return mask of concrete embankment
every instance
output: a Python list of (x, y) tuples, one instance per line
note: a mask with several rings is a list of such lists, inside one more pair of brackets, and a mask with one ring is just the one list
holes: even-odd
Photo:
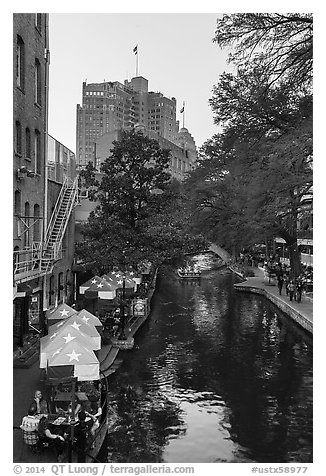
[(304, 295), (303, 294), (301, 302), (294, 301), (290, 301), (289, 297), (286, 295), (285, 290), (282, 291), (282, 295), (279, 295), (278, 287), (274, 283), (270, 283), (264, 276), (263, 270), (259, 268), (252, 268), (255, 272), (255, 277), (247, 278), (244, 282), (233, 285), (237, 291), (251, 292), (265, 296), (269, 300), (298, 324), (307, 331), (312, 334), (313, 332), (313, 304), (311, 300)]
[[(231, 263), (228, 267), (231, 271), (244, 280), (242, 283), (235, 284), (234, 286), (237, 291), (251, 292), (265, 296), (268, 299), (282, 311), (304, 329), (313, 335), (313, 303), (310, 297), (303, 295), (300, 304), (296, 301), (290, 301), (284, 289), (281, 296), (279, 293), (278, 288), (275, 283), (271, 283), (265, 276), (263, 269), (259, 268), (251, 268), (254, 272), (256, 276), (252, 277), (244, 278), (243, 274), (234, 266)], [(229, 253), (216, 244), (211, 244), (209, 250), (221, 257), (226, 263), (230, 262), (230, 257)]]

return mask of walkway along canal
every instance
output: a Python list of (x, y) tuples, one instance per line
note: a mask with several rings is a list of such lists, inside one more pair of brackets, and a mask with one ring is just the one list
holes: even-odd
[(153, 299), (151, 316), (136, 336), (134, 349), (121, 353), (122, 365), (110, 378), (110, 398), (118, 413), (118, 422), (113, 432), (108, 435), (102, 455), (103, 461), (122, 462), (210, 463), (217, 462), (312, 462), (312, 337), (263, 297), (255, 294), (235, 292), (234, 284), (241, 281), (226, 268), (214, 269), (216, 262), (211, 253), (194, 258), (203, 271), (201, 280), (184, 282), (166, 268), (161, 271)]

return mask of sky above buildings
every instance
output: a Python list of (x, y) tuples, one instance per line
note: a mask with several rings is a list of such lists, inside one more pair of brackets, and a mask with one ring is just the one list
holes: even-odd
[(185, 100), (185, 111), (184, 124), (193, 136), (198, 147), (218, 130), (213, 120), (213, 115), (208, 102), (212, 95), (212, 88), (218, 81), (219, 75), (232, 68), (227, 64), (227, 52), (221, 50), (213, 41), (218, 13), (50, 13), (49, 25), (50, 31), (50, 45), (49, 132), (54, 137), (75, 152), (76, 145), (76, 105), (82, 101), (82, 82), (118, 81), (122, 83), (136, 75), (136, 56), (132, 49), (138, 44), (138, 74), (149, 80), (149, 91), (160, 91), (164, 96), (177, 98), (177, 118), (183, 126), (183, 117), (179, 112)]

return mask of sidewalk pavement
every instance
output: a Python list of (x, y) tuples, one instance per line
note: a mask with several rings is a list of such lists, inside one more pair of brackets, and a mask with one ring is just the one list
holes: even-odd
[(312, 333), (313, 331), (313, 304), (312, 300), (303, 294), (301, 302), (294, 301), (290, 301), (289, 296), (287, 296), (284, 288), (282, 291), (282, 295), (279, 295), (279, 291), (277, 286), (274, 282), (269, 283), (268, 279), (264, 275), (264, 271), (260, 268), (251, 268), (255, 273), (255, 277), (249, 277), (243, 282), (235, 285), (235, 288), (240, 291), (246, 291), (259, 293), (264, 295), (285, 313), (308, 331)]

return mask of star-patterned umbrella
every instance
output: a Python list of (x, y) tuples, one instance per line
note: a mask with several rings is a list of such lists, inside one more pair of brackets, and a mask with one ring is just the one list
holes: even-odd
[(58, 343), (58, 347), (48, 355), (47, 368), (48, 378), (62, 376), (76, 376), (78, 381), (92, 380), (97, 380), (101, 377), (99, 376), (100, 368), (99, 362), (93, 351), (86, 347), (76, 339), (77, 340), (72, 340), (62, 345)]
[(58, 323), (51, 327), (49, 331), (49, 335), (60, 332), (62, 327), (66, 330), (75, 329), (88, 336), (94, 343), (96, 350), (101, 348), (101, 337), (95, 326), (86, 322), (81, 317), (76, 314), (72, 316), (66, 320)]
[(103, 329), (103, 325), (99, 319), (91, 313), (85, 309), (80, 310), (77, 315), (84, 321), (88, 324), (90, 324), (94, 326), (99, 332)]
[(48, 327), (61, 321), (66, 319), (75, 314), (78, 312), (66, 304), (62, 302), (57, 308), (49, 310), (46, 311), (46, 315), (48, 323)]
[(51, 352), (71, 341), (75, 341), (78, 340), (78, 342), (83, 344), (87, 348), (91, 350), (99, 350), (98, 343), (93, 340), (92, 337), (86, 334), (75, 327), (71, 326), (66, 326), (64, 325), (58, 328), (57, 328), (56, 332), (53, 332), (45, 336), (40, 339), (40, 368), (46, 368), (47, 364), (47, 359)]
[(101, 278), (97, 278), (95, 279), (94, 279), (91, 285), (88, 289), (85, 290), (84, 296), (87, 298), (92, 299), (96, 298), (105, 299), (109, 299), (111, 300), (115, 298), (116, 292), (116, 287), (115, 287), (109, 282), (108, 282)]
[(96, 282), (101, 280), (102, 279), (98, 276), (95, 276), (93, 277), (84, 283), (79, 287), (79, 292), (80, 294), (84, 294), (86, 290), (94, 284), (96, 284)]
[(110, 271), (112, 272), (106, 274), (102, 276), (103, 279), (114, 286), (119, 289), (123, 289), (123, 282), (125, 282), (125, 290), (126, 294), (131, 294), (137, 290), (137, 285), (135, 281), (131, 275), (127, 273), (123, 273), (122, 271)]
[(141, 274), (135, 270), (132, 266), (128, 266), (130, 267), (127, 267), (127, 273), (126, 273), (128, 277), (132, 278), (135, 282), (136, 284), (140, 284), (142, 280)]
[(146, 274), (146, 275), (150, 274), (152, 267), (152, 263), (150, 262), (151, 261), (145, 260), (137, 266), (141, 274)]

